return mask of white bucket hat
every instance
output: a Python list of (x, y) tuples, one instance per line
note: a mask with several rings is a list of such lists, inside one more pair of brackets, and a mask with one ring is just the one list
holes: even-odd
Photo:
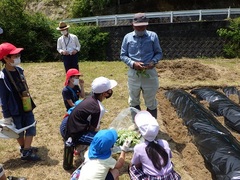
[(158, 135), (159, 129), (159, 125), (156, 119), (147, 111), (139, 111), (136, 115), (134, 119), (137, 126), (140, 132), (144, 139), (150, 142), (154, 141), (157, 135)]
[(95, 93), (102, 93), (108, 91), (110, 89), (111, 89), (117, 85), (117, 82), (114, 80), (109, 80), (108, 78), (104, 77), (99, 77), (95, 79), (94, 79), (91, 86), (92, 86), (92, 92)]

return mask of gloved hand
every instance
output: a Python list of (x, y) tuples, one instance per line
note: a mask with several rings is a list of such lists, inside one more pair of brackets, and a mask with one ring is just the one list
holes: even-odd
[(120, 146), (121, 150), (125, 152), (131, 151), (130, 150), (130, 148), (132, 139), (128, 138), (124, 141), (124, 142), (122, 146)]
[(3, 120), (3, 124), (8, 125), (13, 125), (14, 124), (13, 121), (12, 117), (7, 117), (9, 118), (4, 118)]

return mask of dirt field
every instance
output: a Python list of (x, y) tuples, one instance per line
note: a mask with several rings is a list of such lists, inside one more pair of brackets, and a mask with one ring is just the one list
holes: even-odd
[[(170, 142), (174, 155), (173, 161), (178, 171), (182, 176), (183, 179), (196, 179), (207, 180), (212, 179), (211, 173), (205, 166), (203, 158), (195, 146), (190, 134), (188, 132), (187, 128), (183, 125), (183, 121), (177, 115), (175, 109), (171, 105), (171, 104), (166, 98), (164, 94), (167, 91), (176, 87), (172, 86), (168, 86), (164, 88), (160, 88), (158, 95), (159, 105), (159, 110), (160, 114), (159, 121), (161, 125), (162, 134), (159, 136), (166, 139)], [(174, 81), (182, 80), (187, 81), (194, 83), (196, 81), (217, 81), (222, 78), (221, 69), (216, 69), (216, 67), (207, 66), (196, 61), (188, 62), (190, 61), (182, 61), (178, 62), (170, 61), (160, 65), (158, 70), (160, 78), (163, 76), (166, 76)], [(232, 79), (238, 78), (239, 73), (229, 72), (225, 75), (229, 78)], [(189, 86), (177, 87), (187, 91), (188, 92), (195, 87), (190, 84), (189, 82)], [(225, 84), (219, 85), (215, 85), (214, 83), (212, 87), (217, 89), (221, 92), (222, 87), (229, 84)], [(237, 95), (231, 95), (229, 98), (239, 104)], [(239, 133), (232, 132), (236, 138), (240, 139)], [(224, 125), (223, 121), (223, 117), (216, 117), (220, 122)], [(202, 103), (207, 109), (208, 103), (202, 100)]]
[[(240, 64), (239, 60), (194, 60), (188, 59), (186, 60), (163, 61), (158, 64), (157, 69), (159, 74), (160, 88), (157, 96), (159, 103), (158, 121), (160, 124), (160, 132), (158, 137), (169, 141), (173, 154), (173, 162), (175, 166), (175, 170), (181, 175), (183, 180), (208, 180), (212, 179), (210, 171), (206, 167), (202, 157), (194, 143), (193, 139), (189, 133), (187, 128), (183, 123), (182, 119), (178, 117), (175, 110), (163, 94), (170, 89), (180, 88), (189, 91), (197, 87), (210, 86), (220, 90), (225, 85), (238, 87), (238, 80), (240, 76)], [(63, 67), (57, 63), (45, 63), (36, 65), (30, 64), (25, 64), (24, 67), (31, 92), (38, 107), (34, 111), (35, 116), (38, 121), (37, 128), (38, 134), (34, 140), (33, 146), (39, 146), (39, 153), (44, 161), (36, 163), (29, 162), (24, 162), (19, 159), (19, 154), (18, 147), (15, 140), (6, 140), (2, 139), (0, 142), (0, 161), (4, 166), (8, 175), (19, 175), (27, 177), (31, 180), (40, 180), (44, 179), (51, 180), (57, 180), (69, 179), (71, 172), (64, 171), (62, 167), (62, 161), (63, 147), (59, 131), (59, 127), (63, 114), (64, 109), (61, 95), (64, 79)], [(94, 64), (92, 63), (87, 63), (81, 68), (84, 73), (86, 92), (90, 91), (90, 84), (92, 79), (100, 74), (107, 77), (111, 77), (118, 81), (118, 86), (114, 91), (113, 97), (106, 101), (104, 105), (110, 111), (104, 117), (102, 124), (102, 128), (107, 128), (112, 119), (118, 114), (121, 109), (128, 107), (127, 103), (126, 74), (127, 69), (121, 62), (110, 65), (111, 73), (106, 70), (107, 62)], [(127, 175), (127, 167), (132, 154), (128, 153), (127, 157), (126, 164), (122, 170), (120, 179), (125, 180), (129, 179)], [(234, 101), (238, 103), (238, 97), (233, 95), (229, 97)], [(239, 134), (232, 132), (235, 137), (240, 140)], [(223, 123), (223, 117), (217, 117), (218, 120)], [(208, 104), (206, 102), (202, 102), (207, 108)], [(115, 68), (117, 64), (120, 68)], [(94, 73), (86, 73), (88, 72), (96, 72)]]

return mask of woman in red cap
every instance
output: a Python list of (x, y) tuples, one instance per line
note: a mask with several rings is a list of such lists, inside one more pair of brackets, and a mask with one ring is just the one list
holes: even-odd
[(62, 91), (62, 94), (65, 106), (67, 110), (67, 112), (70, 108), (75, 106), (75, 102), (79, 100), (79, 98), (84, 98), (85, 96), (84, 85), (84, 81), (81, 79), (78, 78), (82, 75), (81, 74), (77, 69), (72, 68), (67, 71), (66, 76), (65, 86)]
[[(23, 48), (18, 48), (13, 45), (9, 43), (2, 43), (0, 46), (0, 60), (5, 66), (1, 72), (0, 70), (0, 100), (2, 108), (2, 111), (4, 119), (4, 123), (10, 125), (14, 125), (18, 129), (26, 127), (33, 124), (35, 120), (32, 110), (36, 107), (29, 93), (28, 86), (22, 68), (18, 66), (21, 63), (20, 54)], [(34, 126), (29, 128), (25, 131), (19, 134), (19, 138), (17, 140), (21, 148), (20, 150), (21, 154), (21, 160), (37, 161), (41, 158), (36, 154), (37, 148), (31, 146), (33, 138), (36, 134), (36, 127)]]

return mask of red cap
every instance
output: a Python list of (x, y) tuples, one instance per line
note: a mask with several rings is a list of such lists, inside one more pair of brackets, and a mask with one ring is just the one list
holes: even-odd
[(68, 70), (66, 74), (65, 86), (69, 85), (68, 84), (68, 82), (71, 76), (81, 76), (82, 74), (76, 69), (72, 68)]
[(8, 55), (12, 55), (20, 53), (23, 49), (24, 48), (18, 48), (13, 45), (13, 44), (5, 42), (6, 43), (2, 43), (0, 46), (0, 60), (4, 59), (2, 58)]

